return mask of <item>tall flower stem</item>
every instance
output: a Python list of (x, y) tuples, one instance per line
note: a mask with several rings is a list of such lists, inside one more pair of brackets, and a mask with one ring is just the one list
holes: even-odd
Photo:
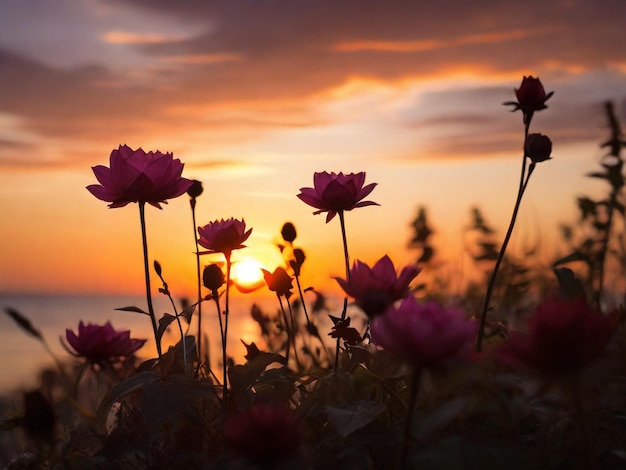
[(495, 266), (489, 281), (482, 312), (481, 313), (476, 346), (476, 351), (481, 353), (487, 314), (497, 275), (511, 237), (523, 195), (531, 175), (536, 164), (531, 163), (528, 174), (526, 176), (526, 144), (528, 137), (530, 122), (530, 117), (524, 120), (524, 140), (522, 156), (522, 165), (518, 192), (510, 223), (499, 253)]
[[(344, 257), (346, 273), (346, 279), (349, 283), (351, 279), (348, 246), (346, 232), (344, 210), (338, 211), (340, 223), (342, 236), (342, 240), (344, 253)], [(337, 338), (335, 359), (335, 363), (334, 368), (337, 369), (338, 368), (340, 345), (340, 338)], [(348, 299), (347, 295), (344, 299), (342, 312), (341, 316), (341, 320), (345, 320), (347, 312)]]
[(402, 449), (400, 463), (401, 466), (405, 465), (408, 454), (411, 436), (411, 429), (412, 419), (417, 397), (419, 385), (420, 371), (414, 370), (411, 375), (411, 381), (409, 387), (409, 397), (407, 414), (407, 418), (404, 430), (403, 444)]
[(226, 261), (226, 270), (227, 268), (226, 277), (224, 321), (224, 325), (222, 343), (223, 369), (223, 378), (224, 402), (227, 403), (227, 399), (228, 389), (227, 385), (228, 381), (227, 376), (227, 341), (229, 317), (229, 301), (231, 278), (231, 269), (232, 265), (231, 260), (231, 252), (225, 252), (224, 254)]
[(195, 213), (196, 199), (192, 198), (190, 201), (192, 215), (196, 260), (197, 288), (197, 301), (198, 321), (197, 344), (197, 348), (198, 358), (201, 363), (202, 359), (202, 339), (203, 341), (202, 332), (202, 293), (201, 289), (202, 285), (202, 278), (199, 249), (197, 232), (196, 231), (196, 215)]
[(145, 202), (139, 201), (138, 203), (139, 207), (143, 249), (144, 265), (146, 292), (149, 315), (152, 323), (158, 356), (160, 360), (162, 355), (161, 346), (158, 335), (158, 330), (156, 318), (154, 311), (151, 294), (150, 273), (148, 251), (146, 230), (145, 217)]
[(212, 294), (216, 307), (220, 330), (221, 339), (222, 347), (222, 355), (223, 377), (222, 381), (223, 391), (223, 404), (226, 408), (226, 397), (228, 392), (227, 385), (227, 375), (226, 356), (225, 337), (223, 324), (222, 317), (222, 313), (217, 290), (214, 290)]

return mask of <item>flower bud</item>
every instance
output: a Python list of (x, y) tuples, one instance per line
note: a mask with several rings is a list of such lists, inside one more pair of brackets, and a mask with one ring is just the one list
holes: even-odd
[(225, 280), (224, 274), (221, 268), (216, 264), (212, 264), (205, 267), (203, 273), (203, 284), (208, 290), (215, 291), (224, 284)]
[(528, 158), (530, 158), (533, 163), (538, 163), (549, 159), (552, 151), (552, 143), (549, 137), (538, 133), (528, 134), (528, 136), (525, 147), (525, 153)]
[(203, 192), (203, 187), (201, 182), (197, 180), (193, 180), (191, 185), (187, 191), (187, 194), (192, 198), (196, 198), (200, 196)]
[(295, 227), (292, 223), (288, 222), (286, 222), (283, 226), (281, 232), (282, 237), (284, 241), (290, 242), (290, 243), (294, 241), (296, 237), (296, 231)]

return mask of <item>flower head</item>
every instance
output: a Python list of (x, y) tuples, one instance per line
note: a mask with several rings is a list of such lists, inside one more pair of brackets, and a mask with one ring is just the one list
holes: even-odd
[(266, 270), (262, 269), (265, 281), (269, 289), (274, 292), (279, 296), (284, 296), (288, 298), (291, 296), (293, 287), (292, 277), (287, 272), (285, 269), (279, 266), (275, 269), (273, 273)]
[(595, 361), (601, 356), (612, 335), (616, 325), (615, 316), (606, 316), (590, 308), (583, 299), (578, 298), (571, 300), (549, 300), (538, 306), (529, 321), (527, 334), (512, 332), (508, 343), (499, 350), (502, 362), (532, 370), (544, 377), (557, 378), (574, 374)]
[(230, 415), (224, 425), (223, 435), (229, 447), (239, 455), (260, 466), (271, 464), (290, 457), (295, 453), (300, 445), (300, 435), (294, 415), (290, 410), (276, 405), (262, 404), (256, 404), (246, 410)]
[(404, 298), (399, 305), (390, 307), (383, 315), (376, 317), (371, 326), (372, 339), (374, 343), (403, 358), (417, 369), (439, 369), (452, 362), (465, 359), (471, 354), (477, 329), (475, 322), (467, 319), (464, 312), (455, 308), (445, 308), (434, 302), (418, 304), (413, 296)]
[(345, 174), (341, 173), (316, 172), (314, 175), (314, 188), (301, 188), (300, 192), (297, 196), (305, 203), (317, 209), (313, 214), (318, 214), (324, 212), (328, 212), (326, 219), (327, 224), (339, 211), (348, 211), (360, 207), (379, 204), (372, 201), (361, 201), (372, 192), (377, 183), (373, 183), (363, 186), (366, 174), (364, 172)]
[(72, 329), (66, 329), (66, 338), (69, 344), (79, 356), (84, 357), (92, 362), (97, 363), (115, 359), (132, 355), (136, 351), (143, 346), (146, 340), (130, 338), (130, 331), (115, 331), (109, 321), (103, 326), (91, 324), (85, 326), (81, 320), (78, 327), (78, 335)]
[(87, 189), (98, 199), (109, 202), (109, 208), (122, 207), (132, 202), (146, 202), (160, 209), (160, 203), (167, 203), (167, 199), (175, 198), (185, 193), (192, 186), (192, 181), (181, 177), (182, 171), (184, 166), (179, 159), (173, 159), (172, 153), (150, 152), (146, 153), (142, 148), (134, 150), (124, 144), (110, 153), (110, 168), (100, 165), (91, 168), (100, 184), (88, 185)]
[(350, 280), (335, 278), (347, 295), (353, 297), (357, 305), (371, 318), (384, 313), (390, 305), (406, 296), (409, 291), (409, 284), (421, 271), (416, 266), (406, 266), (398, 276), (390, 258), (386, 254), (371, 267), (357, 259), (350, 271)]
[(198, 227), (198, 233), (200, 237), (197, 242), (209, 251), (207, 251), (200, 254), (217, 253), (223, 253), (228, 256), (233, 250), (244, 248), (243, 244), (250, 236), (252, 229), (246, 230), (245, 220), (231, 219), (216, 220), (202, 227)]
[(545, 103), (555, 92), (550, 92), (546, 94), (545, 90), (539, 78), (535, 78), (531, 76), (524, 76), (521, 84), (519, 88), (515, 90), (517, 102), (506, 102), (505, 105), (510, 105), (514, 106), (513, 111), (520, 110), (524, 113), (524, 122), (529, 123), (532, 116), (535, 111), (539, 111), (547, 108)]
[(528, 135), (525, 147), (525, 154), (533, 163), (537, 163), (545, 161), (549, 159), (552, 151), (552, 142), (549, 137), (538, 133), (533, 133)]

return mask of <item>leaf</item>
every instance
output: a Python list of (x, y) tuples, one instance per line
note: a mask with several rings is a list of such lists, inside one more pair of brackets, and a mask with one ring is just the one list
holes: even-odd
[(558, 280), (560, 292), (568, 298), (570, 299), (581, 298), (585, 298), (585, 290), (581, 281), (577, 278), (572, 270), (568, 268), (554, 268), (554, 272)]
[(4, 310), (18, 325), (21, 328), (30, 335), (40, 340), (43, 340), (43, 336), (41, 334), (32, 324), (29, 319), (24, 316), (16, 310), (8, 307)]
[(553, 262), (552, 266), (555, 267), (559, 265), (575, 261), (588, 261), (588, 257), (584, 254), (578, 251), (576, 251), (568, 255)]
[(365, 426), (377, 418), (386, 407), (384, 403), (380, 403), (369, 401), (358, 401), (344, 406), (327, 406), (325, 409), (326, 415), (339, 434), (344, 438), (359, 429)]
[(114, 386), (104, 398), (98, 407), (97, 412), (97, 416), (100, 423), (104, 424), (111, 408), (115, 403), (121, 401), (123, 398), (132, 393), (142, 389), (147, 385), (154, 383), (160, 380), (160, 376), (155, 371), (142, 371), (132, 376), (128, 379)]
[(228, 369), (228, 375), (231, 385), (232, 390), (236, 393), (242, 392), (251, 387), (259, 378), (270, 364), (275, 363), (286, 364), (285, 358), (278, 354), (265, 352), (261, 352), (250, 361), (243, 365), (236, 365)]
[(117, 308), (114, 310), (120, 311), (124, 311), (140, 313), (142, 314), (149, 315), (149, 314), (150, 313), (146, 312), (140, 308), (135, 306), (129, 306), (127, 307)]
[(178, 316), (182, 316), (185, 319), (188, 324), (191, 323), (191, 318), (196, 309), (196, 308), (198, 304), (194, 303), (180, 312)]
[(161, 319), (159, 320), (159, 324), (157, 332), (157, 342), (161, 342), (162, 337), (168, 327), (176, 318), (176, 317), (170, 314), (166, 313), (165, 313)]

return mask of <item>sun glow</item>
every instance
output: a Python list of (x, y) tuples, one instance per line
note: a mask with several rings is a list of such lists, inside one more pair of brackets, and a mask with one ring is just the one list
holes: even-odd
[(250, 258), (243, 258), (232, 263), (231, 278), (234, 284), (242, 291), (250, 291), (255, 290), (263, 286), (265, 283), (262, 271), (263, 267), (257, 260)]

